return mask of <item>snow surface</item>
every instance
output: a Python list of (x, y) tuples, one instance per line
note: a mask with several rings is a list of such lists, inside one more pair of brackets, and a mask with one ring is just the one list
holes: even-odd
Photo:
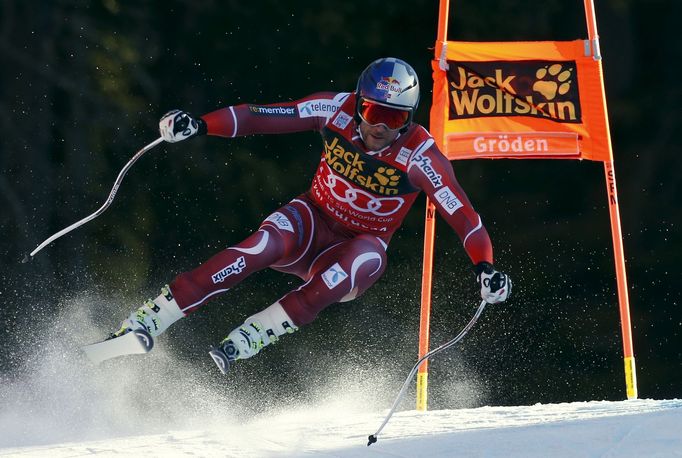
[[(409, 411), (414, 405), (413, 395), (409, 395), (382, 432), (377, 443), (367, 448), (367, 437), (379, 428), (409, 368), (403, 372), (390, 368), (334, 365), (340, 377), (329, 367), (321, 371), (327, 378), (310, 373), (311, 381), (299, 397), (277, 399), (264, 395), (269, 388), (266, 380), (258, 380), (258, 371), (221, 377), (207, 355), (201, 363), (183, 359), (163, 339), (149, 355), (119, 358), (95, 367), (84, 364), (78, 347), (102, 337), (102, 325), (83, 326), (89, 313), (101, 313), (107, 302), (94, 297), (77, 297), (60, 306), (66, 311), (43, 328), (26, 334), (26, 344), (3, 348), (21, 364), (10, 374), (0, 372), (0, 456), (65, 458), (86, 456), (209, 457), (641, 457), (682, 457), (682, 400), (600, 401), (508, 407), (484, 407), (422, 412)], [(458, 372), (459, 381), (440, 381), (451, 385), (454, 405), (468, 407), (486, 404), (476, 380)]]
[[(85, 442), (70, 442), (52, 445), (0, 449), (0, 456), (34, 457), (131, 456), (273, 457), (452, 457), (665, 457), (682, 456), (682, 400), (633, 400), (616, 402), (602, 401), (516, 407), (489, 407), (421, 413), (413, 411), (400, 412), (389, 423), (376, 444), (366, 447), (368, 433), (373, 433), (383, 418), (381, 414), (346, 410), (341, 406), (296, 411), (244, 423), (235, 422), (216, 425), (208, 429), (171, 431), (161, 434), (121, 437)], [(39, 431), (41, 425), (37, 423), (33, 425)]]

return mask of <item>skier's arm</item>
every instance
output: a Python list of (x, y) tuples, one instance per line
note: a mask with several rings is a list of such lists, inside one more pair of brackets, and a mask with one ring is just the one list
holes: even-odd
[(288, 133), (322, 129), (329, 117), (333, 115), (347, 97), (348, 93), (319, 92), (295, 101), (273, 104), (262, 105), (246, 104), (231, 106), (206, 114), (201, 117), (206, 123), (208, 135), (213, 135), (225, 137), (234, 137), (255, 134), (267, 134)]
[(429, 198), (438, 209), (440, 214), (456, 232), (459, 236), (467, 253), (474, 264), (474, 269), (482, 298), (489, 303), (497, 303), (505, 301), (510, 296), (512, 284), (510, 278), (505, 274), (496, 270), (493, 266), (493, 251), (491, 241), (479, 215), (475, 211), (463, 190), (457, 181), (450, 163), (444, 155), (439, 151), (430, 135), (414, 152), (408, 167), (408, 177), (413, 184), (426, 192)]
[(162, 117), (159, 124), (161, 135), (165, 141), (173, 143), (204, 134), (226, 137), (234, 137), (255, 134), (269, 134), (298, 132), (312, 130), (321, 130), (327, 121), (348, 97), (349, 93), (318, 92), (294, 101), (263, 105), (245, 104), (226, 107), (206, 114), (197, 118), (186, 112), (179, 110), (172, 110)]
[(487, 231), (479, 215), (474, 209), (464, 191), (456, 180), (451, 164), (438, 149), (432, 138), (428, 138), (422, 145), (416, 149), (410, 161), (408, 172), (409, 179), (416, 186), (424, 191), (437, 208), (440, 214), (455, 231), (463, 243), (464, 249), (475, 266), (483, 262), (493, 264), (493, 250), (491, 241)]

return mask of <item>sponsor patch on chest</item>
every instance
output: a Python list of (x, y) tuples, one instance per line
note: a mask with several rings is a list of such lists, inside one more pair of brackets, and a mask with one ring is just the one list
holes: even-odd
[(348, 126), (352, 119), (352, 117), (348, 114), (343, 111), (340, 111), (337, 116), (332, 123), (334, 126), (342, 130), (346, 128)]
[(409, 159), (413, 152), (413, 150), (403, 147), (401, 147), (395, 159), (396, 162), (402, 165), (407, 165)]

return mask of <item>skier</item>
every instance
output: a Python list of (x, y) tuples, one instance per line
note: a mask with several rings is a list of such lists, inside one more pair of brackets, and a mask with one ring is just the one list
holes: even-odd
[(160, 132), (165, 141), (174, 143), (205, 134), (226, 137), (234, 137), (255, 134), (276, 134), (315, 130), (322, 134), (323, 151), (310, 189), (265, 218), (258, 230), (241, 242), (218, 253), (196, 269), (178, 275), (155, 299), (147, 301), (127, 318), (112, 339), (143, 327), (155, 338), (176, 321), (199, 309), (209, 300), (230, 289), (251, 274), (267, 267), (299, 276), (305, 282), (263, 310), (249, 317), (210, 352), (222, 372), (226, 372), (232, 362), (254, 356), (271, 343), (309, 323), (327, 306), (357, 298), (380, 278), (386, 266), (386, 250), (393, 234), (400, 225), (420, 191), (424, 191), (446, 221), (456, 232), (473, 264), (482, 299), (492, 304), (507, 300), (511, 290), (510, 278), (493, 267), (493, 249), (487, 231), (455, 177), (450, 163), (439, 150), (428, 130), (412, 121), (421, 96), (418, 78), (411, 66), (397, 58), (382, 58), (371, 63), (360, 75), (355, 92), (345, 93), (320, 92), (295, 101), (265, 105), (246, 104), (226, 107), (197, 118), (184, 111), (172, 110), (160, 119)]

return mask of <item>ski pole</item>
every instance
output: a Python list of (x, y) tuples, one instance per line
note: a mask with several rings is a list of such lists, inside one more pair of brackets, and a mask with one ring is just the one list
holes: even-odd
[(30, 254), (26, 254), (21, 263), (25, 263), (29, 261), (40, 251), (46, 246), (55, 240), (97, 217), (103, 213), (110, 205), (113, 201), (120, 185), (125, 175), (135, 162), (144, 154), (159, 144), (163, 142), (163, 138), (160, 137), (147, 145), (137, 152), (120, 171), (107, 199), (103, 205), (96, 211), (90, 215), (80, 220), (52, 235), (35, 248)]
[(480, 316), (487, 304), (485, 300), (483, 300), (477, 310), (473, 317), (469, 322), (456, 337), (442, 345), (432, 350), (419, 359), (412, 369), (402, 386), (402, 387), (389, 412), (381, 425), (373, 435), (368, 436), (368, 446), (378, 441), (378, 436), (391, 418), (402, 398), (414, 375), (417, 371), (422, 362), (426, 360), (430, 357), (458, 343), (474, 325)]

